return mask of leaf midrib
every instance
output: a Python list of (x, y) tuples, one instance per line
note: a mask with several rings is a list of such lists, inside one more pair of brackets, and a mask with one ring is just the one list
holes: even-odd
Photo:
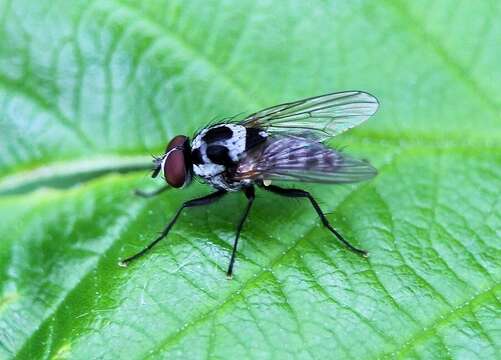
[[(151, 158), (143, 156), (103, 156), (90, 159), (79, 159), (70, 161), (58, 162), (43, 165), (30, 170), (17, 172), (0, 178), (0, 197), (5, 194), (15, 193), (19, 190), (27, 187), (31, 190), (38, 189), (42, 185), (49, 186), (58, 182), (65, 178), (76, 178), (80, 177), (89, 180), (88, 177), (93, 178), (106, 174), (119, 172), (122, 173), (141, 170), (146, 171), (151, 168)], [(69, 183), (68, 187), (77, 183), (82, 183), (78, 179)], [(96, 176), (91, 175), (96, 174)]]
[[(104, 155), (91, 158), (70, 160), (59, 162), (53, 162), (27, 170), (16, 172), (0, 177), (0, 199), (5, 195), (12, 193), (17, 193), (18, 189), (31, 185), (32, 190), (36, 190), (44, 184), (54, 182), (64, 177), (75, 177), (81, 174), (84, 178), (89, 174), (100, 172), (99, 177), (105, 176), (111, 173), (123, 173), (133, 171), (148, 171), (151, 167), (151, 158), (139, 155), (135, 156), (121, 156)], [(425, 141), (420, 136), (418, 140), (405, 139), (399, 138), (387, 133), (380, 133), (364, 132), (361, 130), (362, 135), (349, 135), (355, 138), (360, 138), (362, 143), (397, 145), (406, 149), (418, 149), (425, 150), (446, 149), (449, 151), (456, 151), (460, 152), (464, 151), (473, 152), (484, 151), (495, 152), (501, 150), (500, 144), (491, 143), (478, 144), (465, 142), (459, 145), (445, 141), (439, 144), (429, 143)], [(27, 192), (22, 191), (23, 194)]]

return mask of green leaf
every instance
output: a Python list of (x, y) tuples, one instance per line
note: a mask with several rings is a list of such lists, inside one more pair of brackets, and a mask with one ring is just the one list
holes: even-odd
[[(501, 350), (501, 288), (500, 239), (501, 140), (500, 3), (495, 1), (276, 1), (56, 1), (0, 0), (0, 358), (38, 359), (141, 358), (499, 358)], [(364, 125), (334, 140), (334, 146), (349, 145), (348, 152), (370, 160), (380, 171), (374, 181), (350, 186), (304, 185), (318, 198), (330, 221), (349, 241), (371, 252), (368, 260), (350, 253), (325, 230), (307, 202), (282, 199), (260, 191), (248, 223), (244, 227), (233, 280), (227, 282), (225, 275), (237, 220), (246, 200), (236, 193), (207, 208), (187, 210), (170, 235), (147, 256), (124, 270), (116, 261), (141, 249), (160, 231), (182, 202), (210, 191), (202, 184), (147, 200), (133, 197), (132, 189), (159, 187), (141, 168), (149, 166), (149, 155), (161, 153), (169, 139), (178, 134), (191, 134), (209, 121), (300, 98), (349, 88), (373, 92), (381, 102), (381, 111)]]

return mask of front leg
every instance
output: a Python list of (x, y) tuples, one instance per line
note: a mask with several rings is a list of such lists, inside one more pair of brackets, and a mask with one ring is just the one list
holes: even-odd
[(169, 185), (165, 185), (153, 191), (145, 191), (140, 189), (136, 189), (134, 192), (135, 195), (146, 198), (150, 198), (158, 195), (169, 189)]
[(125, 267), (132, 261), (142, 256), (157, 244), (161, 240), (166, 237), (173, 226), (177, 220), (183, 209), (191, 207), (206, 205), (210, 204), (218, 200), (228, 192), (223, 190), (219, 190), (206, 196), (194, 199), (184, 202), (178, 210), (172, 219), (156, 239), (139, 252), (119, 262), (119, 266)]
[(365, 257), (369, 256), (368, 255), (367, 251), (357, 248), (351, 244), (346, 240), (334, 229), (325, 216), (317, 202), (310, 193), (304, 190), (296, 189), (286, 189), (272, 185), (267, 186), (262, 186), (263, 189), (277, 194), (285, 197), (308, 198), (311, 204), (317, 213), (321, 220), (324, 226), (330, 230), (337, 238), (340, 241), (349, 249), (353, 252)]
[(235, 238), (229, 265), (227, 272), (228, 279), (232, 279), (233, 270), (236, 254), (239, 237), (244, 224), (246, 219), (247, 218), (255, 198), (255, 191), (253, 186), (244, 189), (245, 194), (248, 200), (247, 206), (243, 214), (237, 227), (236, 237)]

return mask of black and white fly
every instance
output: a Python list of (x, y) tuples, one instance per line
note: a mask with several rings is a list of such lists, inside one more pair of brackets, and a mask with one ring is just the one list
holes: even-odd
[(238, 224), (227, 274), (231, 278), (240, 233), (255, 198), (254, 184), (265, 190), (287, 197), (307, 198), (325, 226), (350, 250), (363, 256), (367, 256), (367, 252), (352, 245), (333, 228), (311, 194), (303, 190), (272, 185), (273, 181), (290, 181), (335, 184), (352, 183), (370, 179), (378, 173), (366, 160), (359, 160), (326, 146), (325, 141), (364, 122), (377, 111), (379, 104), (375, 96), (359, 91), (347, 91), (318, 96), (273, 106), (252, 114), (242, 120), (233, 120), (208, 126), (194, 135), (192, 142), (187, 136), (179, 135), (171, 140), (162, 156), (154, 159), (153, 178), (162, 172), (168, 185), (152, 193), (137, 191), (139, 195), (149, 197), (160, 193), (169, 187), (181, 188), (189, 184), (195, 175), (217, 190), (206, 196), (190, 200), (182, 204), (160, 235), (140, 252), (121, 261), (120, 265), (124, 266), (143, 255), (167, 235), (177, 220), (183, 209), (213, 203), (229, 192), (243, 191), (249, 201)]

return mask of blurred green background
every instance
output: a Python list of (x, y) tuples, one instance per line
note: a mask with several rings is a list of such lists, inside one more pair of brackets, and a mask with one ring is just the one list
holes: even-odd
[[(0, 358), (38, 359), (249, 358), (420, 358), (491, 359), (501, 356), (500, 278), (501, 188), (501, 48), (500, 1), (361, 1), (221, 1), (108, 1), (0, 0)], [(308, 204), (260, 193), (244, 230), (232, 282), (224, 278), (239, 212), (243, 210), (244, 196), (236, 194), (209, 208), (188, 210), (168, 238), (147, 257), (125, 270), (117, 266), (118, 259), (137, 251), (156, 235), (182, 201), (210, 191), (200, 184), (150, 200), (134, 198), (132, 189), (159, 186), (142, 170), (175, 134), (191, 134), (209, 121), (308, 96), (351, 89), (374, 93), (382, 103), (379, 113), (365, 124), (332, 142), (373, 163), (380, 173), (372, 182), (347, 186), (307, 185), (339, 232), (372, 254), (366, 261), (345, 250), (322, 228)]]

